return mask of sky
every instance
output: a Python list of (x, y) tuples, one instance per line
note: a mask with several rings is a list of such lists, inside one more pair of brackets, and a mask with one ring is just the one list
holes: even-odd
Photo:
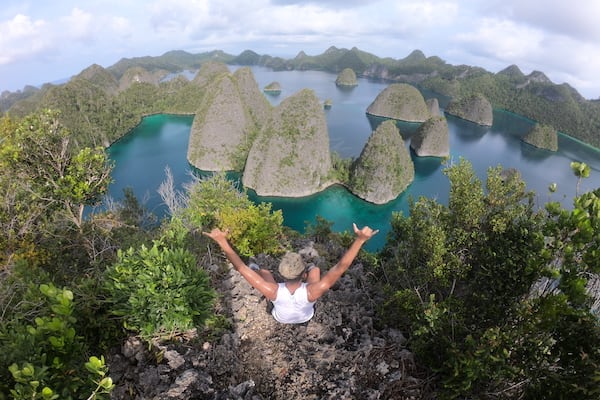
[(319, 55), (332, 46), (349, 49), (355, 47), (381, 57), (402, 59), (418, 48), (428, 56), (437, 56), (452, 65), (464, 64), (481, 67), (495, 73), (515, 63), (526, 75), (535, 70), (544, 72), (555, 84), (568, 83), (587, 99), (600, 99), (600, 0), (381, 0), (126, 0), (2, 0), (0, 11), (0, 92), (21, 90), (25, 85), (35, 85), (67, 79), (93, 64), (109, 67), (122, 58), (161, 55), (170, 50), (184, 50), (195, 54), (219, 49), (235, 56), (245, 50), (292, 59), (300, 50), (309, 55)]

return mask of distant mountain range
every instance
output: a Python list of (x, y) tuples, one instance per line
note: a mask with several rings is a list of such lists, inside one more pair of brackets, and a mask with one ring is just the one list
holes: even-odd
[[(437, 56), (426, 57), (421, 50), (415, 50), (403, 59), (382, 58), (356, 48), (346, 49), (331, 47), (320, 55), (310, 56), (301, 51), (294, 58), (288, 59), (259, 54), (251, 50), (246, 50), (236, 56), (219, 50), (196, 54), (192, 54), (185, 51), (171, 51), (156, 57), (124, 58), (105, 70), (112, 76), (110, 84), (116, 87), (110, 90), (119, 90), (119, 82), (134, 68), (143, 73), (157, 84), (167, 75), (188, 70), (195, 71), (204, 63), (210, 60), (232, 65), (261, 66), (277, 70), (316, 70), (338, 73), (345, 68), (352, 68), (358, 77), (378, 79), (390, 82), (404, 82), (454, 98), (477, 92), (488, 98), (495, 108), (508, 110), (553, 127), (562, 132), (600, 148), (600, 100), (587, 100), (568, 84), (553, 84), (542, 71), (534, 71), (525, 76), (515, 64), (497, 73), (492, 73), (480, 67), (464, 65), (450, 65)], [(23, 91), (11, 92), (5, 91), (0, 96), (0, 112), (4, 113), (14, 107), (19, 108), (18, 103), (42, 97), (39, 92), (47, 91), (53, 84), (47, 84), (40, 88), (26, 86)], [(109, 84), (106, 80), (95, 84)]]

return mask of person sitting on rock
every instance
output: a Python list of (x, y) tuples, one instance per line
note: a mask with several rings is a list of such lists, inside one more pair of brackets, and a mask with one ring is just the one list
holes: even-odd
[(279, 323), (294, 324), (306, 323), (314, 316), (314, 303), (330, 289), (350, 266), (362, 246), (366, 242), (379, 231), (366, 226), (360, 229), (353, 222), (353, 228), (357, 237), (336, 265), (322, 276), (319, 268), (313, 265), (307, 268), (300, 254), (292, 252), (286, 253), (281, 260), (278, 270), (285, 282), (277, 283), (270, 271), (259, 267), (255, 264), (247, 265), (235, 251), (227, 240), (228, 230), (214, 229), (210, 232), (202, 233), (214, 240), (221, 248), (227, 258), (233, 266), (246, 280), (249, 284), (260, 292), (273, 304), (272, 315)]

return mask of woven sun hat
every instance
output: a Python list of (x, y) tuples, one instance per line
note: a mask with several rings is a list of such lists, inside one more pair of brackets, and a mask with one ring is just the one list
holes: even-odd
[(284, 279), (289, 280), (295, 280), (301, 277), (302, 274), (305, 270), (306, 266), (300, 254), (293, 252), (287, 252), (282, 258), (278, 269), (280, 274)]

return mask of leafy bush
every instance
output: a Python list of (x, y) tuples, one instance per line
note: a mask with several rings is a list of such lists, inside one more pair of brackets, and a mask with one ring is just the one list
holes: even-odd
[(178, 220), (190, 229), (209, 230), (214, 226), (229, 229), (231, 242), (242, 256), (251, 256), (261, 253), (278, 254), (284, 251), (285, 241), (283, 230), (283, 216), (280, 210), (272, 211), (270, 203), (253, 204), (246, 194), (238, 190), (233, 182), (223, 174), (216, 174), (207, 178), (201, 179), (196, 182), (189, 188), (185, 207), (175, 214), (173, 224)]
[(410, 216), (394, 215), (388, 241), (381, 254), (387, 297), (381, 310), (384, 320), (410, 333), (410, 345), (417, 357), (438, 379), (438, 399), (468, 398), (565, 398), (571, 395), (583, 399), (597, 399), (597, 380), (600, 375), (600, 323), (590, 310), (590, 300), (586, 288), (587, 278), (600, 271), (600, 190), (576, 198), (573, 211), (563, 210), (558, 203), (547, 204), (547, 212), (534, 211), (530, 197), (517, 173), (498, 168), (489, 170), (485, 190), (468, 162), (463, 161), (446, 170), (451, 186), (448, 207), (426, 198), (410, 204)]
[(136, 249), (131, 248), (126, 251), (119, 250), (117, 262), (107, 270), (106, 285), (114, 314), (121, 317), (125, 328), (138, 332), (147, 339), (183, 331), (202, 324), (211, 313), (212, 302), (215, 295), (210, 287), (207, 273), (197, 266), (196, 259), (192, 253), (180, 247), (166, 245), (160, 241), (154, 241), (152, 247), (142, 246)]
[[(7, 369), (10, 373), (10, 377), (0, 374), (3, 378), (2, 395), (7, 395), (8, 388), (13, 399), (53, 399), (100, 398), (112, 390), (112, 380), (107, 376), (107, 369), (103, 358), (91, 357), (85, 364), (86, 345), (74, 329), (76, 320), (74, 316), (73, 293), (67, 289), (59, 289), (51, 284), (41, 284), (38, 290), (42, 295), (37, 309), (29, 311), (35, 316), (31, 323), (19, 313), (15, 312), (11, 321), (2, 327), (0, 338), (4, 361), (1, 366), (6, 368), (5, 363), (11, 363)], [(36, 295), (32, 293), (25, 298), (34, 299)]]

